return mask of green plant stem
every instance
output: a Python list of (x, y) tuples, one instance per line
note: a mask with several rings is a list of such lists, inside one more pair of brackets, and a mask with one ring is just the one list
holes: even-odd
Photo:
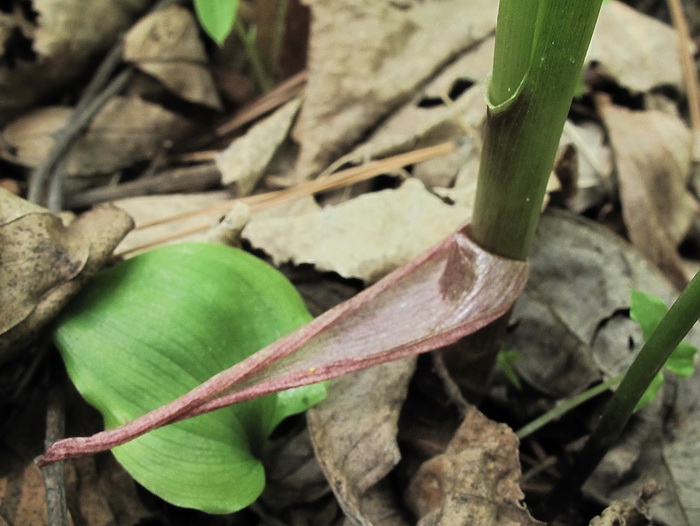
[(570, 470), (560, 482), (547, 500), (546, 511), (549, 515), (556, 514), (588, 478), (610, 448), (618, 439), (641, 397), (673, 351), (700, 317), (700, 272), (698, 272), (681, 294), (642, 348), (639, 354), (626, 373), (619, 387), (606, 407), (597, 426)]
[(516, 436), (521, 440), (525, 438), (549, 423), (557, 419), (587, 401), (617, 385), (622, 379), (624, 375), (618, 375), (567, 400), (562, 401), (550, 410), (526, 425), (516, 432)]
[[(522, 2), (507, 0), (500, 3), (497, 33), (494, 70), (487, 93), (489, 106), (472, 225), (473, 238), (484, 248), (496, 254), (513, 259), (525, 260), (528, 256), (535, 232), (548, 178), (551, 170), (561, 134), (581, 71), (602, 0), (545, 0)], [(525, 51), (524, 43), (530, 27), (534, 30), (529, 56)], [(525, 17), (521, 3), (533, 10), (537, 9), (534, 25), (532, 12)], [(500, 99), (508, 94), (516, 84), (518, 88), (512, 96), (504, 101)], [(516, 60), (505, 58), (508, 52), (515, 52)], [(523, 64), (527, 60), (528, 66), (523, 76)]]
[(538, 0), (501, 0), (499, 6), (493, 68), (489, 85), (489, 99), (492, 104), (499, 104), (505, 102), (516, 93), (517, 89), (524, 78), (530, 65), (533, 39), (538, 9)]
[(237, 19), (234, 26), (235, 31), (243, 43), (248, 60), (250, 65), (253, 78), (261, 92), (266, 93), (270, 91), (274, 86), (274, 82), (271, 76), (265, 67), (262, 59), (256, 45), (256, 32), (254, 28), (246, 30), (240, 19)]

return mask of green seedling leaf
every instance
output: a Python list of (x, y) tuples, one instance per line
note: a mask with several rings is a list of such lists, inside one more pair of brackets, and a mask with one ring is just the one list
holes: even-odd
[[(54, 335), (70, 377), (84, 398), (103, 414), (106, 428), (118, 427), (181, 396), (223, 370), (233, 366), (280, 337), (307, 323), (311, 318), (295, 289), (277, 270), (245, 252), (217, 244), (189, 243), (165, 247), (134, 257), (98, 275), (58, 319)], [(118, 460), (135, 479), (155, 494), (179, 506), (195, 508), (212, 513), (229, 513), (247, 506), (264, 490), (264, 468), (256, 457), (265, 439), (283, 418), (306, 409), (326, 396), (322, 383), (262, 397), (159, 429), (112, 450)]]
[(501, 350), (497, 356), (497, 365), (502, 372), (511, 383), (515, 387), (519, 390), (521, 390), (522, 386), (519, 378), (512, 365), (516, 361), (518, 360), (518, 355), (517, 351), (511, 350)]
[[(652, 334), (668, 311), (667, 307), (661, 299), (638, 290), (631, 290), (631, 299), (630, 317), (639, 323), (642, 329), (644, 341), (648, 341)], [(695, 367), (694, 359), (698, 348), (686, 342), (681, 342), (669, 357), (663, 367), (683, 378), (693, 374)], [(635, 409), (637, 411), (652, 401), (656, 396), (663, 384), (663, 373), (659, 372), (642, 396)]]
[(238, 8), (239, 0), (194, 0), (194, 5), (196, 14), (199, 21), (205, 31), (217, 44), (221, 45), (226, 39), (231, 32), (235, 22)]
[(481, 248), (471, 240), (469, 226), (465, 226), (420, 256), (354, 297), (330, 310), (287, 336), (281, 338), (240, 363), (216, 375), (178, 399), (124, 425), (87, 437), (68, 438), (54, 443), (39, 461), (40, 467), (62, 459), (103, 451), (125, 443), (160, 427), (263, 395), (328, 379), (390, 361), (425, 352), (447, 345), (485, 326), (508, 311), (523, 289), (527, 278), (528, 263), (499, 257)]

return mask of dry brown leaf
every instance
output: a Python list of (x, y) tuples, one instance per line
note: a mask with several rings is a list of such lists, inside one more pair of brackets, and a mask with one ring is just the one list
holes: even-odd
[(324, 271), (334, 271), (345, 277), (355, 277), (370, 282), (375, 281), (419, 254), (455, 229), (468, 218), (468, 209), (447, 205), (428, 192), (419, 181), (410, 178), (398, 189), (367, 194), (336, 206), (329, 206), (319, 211), (291, 217), (252, 218), (242, 234), (254, 247), (262, 249), (272, 257), (276, 264), (291, 261), (296, 264), (309, 263)]
[[(4, 31), (0, 49), (4, 48), (0, 70), (0, 123), (5, 123), (33, 104), (50, 95), (56, 96), (56, 89), (67, 85), (85, 74), (86, 67), (90, 66), (97, 55), (112, 46), (120, 32), (126, 29), (137, 15), (151, 4), (150, 0), (116, 0), (108, 2), (91, 2), (87, 7), (85, 0), (33, 0), (30, 10), (15, 9), (12, 16), (6, 14), (3, 18), (12, 29)], [(36, 12), (36, 16), (25, 14), (32, 11)]]
[[(99, 174), (108, 174), (137, 162), (151, 158), (166, 141), (180, 138), (188, 126), (188, 121), (156, 104), (147, 102), (137, 97), (113, 97), (99, 112), (85, 133), (75, 141), (67, 158), (68, 188), (82, 188), (90, 185), (90, 177)], [(67, 108), (52, 107), (36, 110), (11, 123), (4, 132), (3, 137), (8, 146), (13, 150), (12, 159), (28, 166), (35, 166), (48, 152), (53, 144), (55, 134), (64, 127), (72, 111)]]
[(242, 137), (233, 141), (231, 145), (217, 155), (215, 159), (217, 166), (222, 174), (222, 184), (227, 185), (235, 183), (238, 196), (246, 196), (250, 194), (263, 176), (266, 169), (282, 142), (287, 138), (289, 130), (301, 103), (301, 99), (294, 99), (254, 126)]
[(162, 10), (156, 11), (142, 18), (125, 36), (124, 58), (146, 73), (156, 78), (177, 95), (187, 100), (217, 109), (222, 108), (207, 61), (205, 50), (199, 36), (199, 25), (190, 11), (177, 5), (172, 5)]
[[(396, 440), (399, 415), (415, 365), (415, 357), (379, 366), (339, 378), (330, 384), (327, 399), (307, 412), (307, 419), (316, 456), (344, 512), (357, 524), (377, 526), (381, 524), (396, 526), (403, 524), (397, 500), (394, 495), (394, 509), (392, 513), (391, 496), (384, 487), (375, 488), (377, 492), (371, 491), (396, 465), (401, 458)], [(377, 510), (377, 499), (383, 504)]]
[(653, 522), (634, 506), (621, 502), (613, 502), (606, 508), (600, 516), (596, 517), (590, 521), (589, 526), (651, 526)]
[[(341, 162), (365, 162), (369, 159), (387, 156), (422, 146), (449, 140), (456, 140), (465, 137), (476, 137), (486, 115), (486, 105), (481, 82), (488, 71), (484, 69), (484, 64), (492, 61), (493, 49), (493, 39), (489, 38), (444, 69), (414, 100), (400, 108), (375, 130), (366, 141), (334, 164)], [(458, 96), (450, 96), (451, 90), (461, 82), (473, 82), (474, 84)]]
[(101, 206), (83, 215), (66, 228), (57, 216), (0, 188), (0, 244), (3, 248), (0, 272), (0, 364), (18, 354), (60, 310), (81, 285), (99, 269), (116, 245), (133, 225), (128, 215), (110, 206)]
[(656, 111), (631, 111), (601, 100), (598, 106), (608, 132), (615, 156), (623, 216), (631, 240), (648, 258), (662, 269), (679, 289), (687, 283), (676, 247), (686, 234), (697, 211), (697, 203), (686, 187), (690, 171), (692, 144), (690, 132), (679, 118)]
[(309, 56), (309, 77), (304, 105), (294, 133), (302, 148), (297, 168), (297, 176), (305, 178), (320, 172), (328, 163), (341, 155), (381, 119), (413, 96), (414, 90), (460, 53), (475, 45), (495, 28), (497, 3), (487, 0), (448, 0), (417, 2), (326, 0), (305, 0), (312, 8), (313, 17)]
[(520, 468), (517, 437), (508, 426), (491, 421), (472, 407), (444, 453), (425, 462), (411, 480), (406, 495), (406, 500), (419, 518), (418, 526), (442, 526), (465, 525), (494, 526), (532, 526), (545, 524), (533, 519), (521, 501), (525, 498), (519, 486)]
[(513, 365), (521, 376), (540, 391), (556, 397), (567, 397), (582, 391), (603, 374), (609, 377), (619, 374), (635, 355), (643, 342), (640, 326), (623, 313), (630, 307), (630, 290), (637, 287), (668, 302), (674, 298), (674, 290), (660, 272), (628, 244), (609, 231), (589, 220), (567, 213), (550, 210), (542, 216), (533, 247), (529, 281), (524, 292), (516, 303), (511, 319), (516, 327), (506, 336), (506, 347), (519, 350), (519, 358)]
[[(600, 65), (603, 71), (620, 85), (636, 92), (645, 92), (659, 86), (670, 86), (683, 91), (682, 73), (679, 58), (679, 40), (676, 31), (670, 26), (643, 14), (619, 1), (614, 0), (603, 5), (587, 56), (587, 62), (595, 61)], [(692, 49), (688, 43), (688, 50)]]

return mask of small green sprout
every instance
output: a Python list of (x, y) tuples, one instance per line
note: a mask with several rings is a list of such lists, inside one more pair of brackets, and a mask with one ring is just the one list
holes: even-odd
[(516, 389), (522, 390), (522, 385), (519, 378), (512, 365), (519, 358), (517, 350), (501, 350), (497, 356), (497, 365), (500, 370)]
[[(630, 317), (642, 327), (644, 342), (648, 341), (652, 334), (668, 311), (667, 307), (661, 299), (638, 290), (631, 290), (631, 302)], [(680, 342), (664, 364), (664, 369), (668, 370), (683, 378), (691, 376), (695, 370), (694, 360), (698, 348), (687, 342)], [(663, 384), (663, 373), (661, 370), (654, 378), (636, 406), (635, 411), (640, 409), (652, 401), (656, 396)]]
[(220, 45), (224, 42), (231, 32), (235, 23), (239, 4), (239, 0), (194, 0), (194, 5), (196, 14), (199, 21), (205, 31), (216, 43)]

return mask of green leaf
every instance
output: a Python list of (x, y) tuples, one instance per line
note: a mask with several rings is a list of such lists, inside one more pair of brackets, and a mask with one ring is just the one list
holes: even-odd
[[(293, 286), (275, 269), (245, 252), (217, 244), (189, 243), (165, 247), (134, 257), (98, 275), (63, 312), (53, 333), (69, 374), (80, 393), (103, 414), (106, 428), (116, 427), (177, 398), (224, 369), (234, 365), (275, 340), (309, 321), (311, 317)], [(274, 426), (285, 417), (306, 409), (326, 396), (324, 384), (317, 384), (255, 399), (164, 427), (113, 449), (116, 458), (133, 477), (152, 492), (177, 505), (215, 513), (230, 513), (251, 504), (264, 488), (264, 470), (256, 455)]]
[(638, 290), (631, 290), (631, 300), (630, 317), (634, 320), (638, 322), (642, 329), (644, 341), (648, 340), (668, 310), (668, 308), (662, 300), (654, 296)]
[[(630, 317), (639, 323), (642, 329), (644, 341), (648, 341), (652, 334), (668, 311), (667, 307), (661, 299), (638, 290), (631, 290), (631, 299)], [(695, 367), (694, 361), (697, 349), (694, 345), (682, 341), (675, 349), (664, 364), (664, 368), (669, 370), (681, 377), (687, 377), (693, 374)], [(634, 410), (637, 411), (653, 400), (663, 384), (663, 374), (660, 370), (642, 396)]]
[(523, 389), (519, 378), (512, 365), (519, 357), (517, 351), (511, 350), (501, 350), (497, 356), (497, 365), (502, 372), (506, 377), (518, 390)]
[(199, 21), (205, 31), (217, 44), (221, 45), (226, 39), (231, 32), (235, 22), (239, 3), (238, 0), (194, 0), (194, 5), (196, 14)]

